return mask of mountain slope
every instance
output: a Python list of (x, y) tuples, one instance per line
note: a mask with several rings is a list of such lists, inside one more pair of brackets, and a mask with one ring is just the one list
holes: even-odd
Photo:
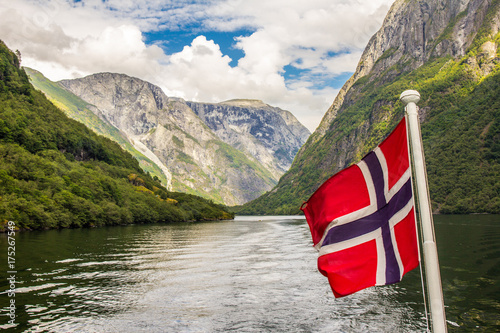
[(445, 213), (500, 212), (499, 115), (500, 76), (499, 37), (500, 7), (499, 1), (479, 0), (467, 0), (456, 2), (433, 0), (419, 2), (398, 0), (393, 5), (379, 31), (373, 36), (363, 54), (356, 71), (343, 87), (317, 129), (298, 153), (291, 168), (280, 180), (276, 188), (239, 209), (239, 213), (299, 213), (299, 207), (325, 180), (336, 172), (359, 160), (388, 134), (403, 115), (403, 106), (398, 97), (406, 89), (417, 89), (423, 97), (419, 103), (431, 198), (434, 211)]
[(171, 189), (171, 175), (167, 168), (156, 158), (149, 158), (142, 153), (127, 139), (126, 135), (113, 126), (98, 109), (84, 101), (65, 89), (60, 85), (47, 79), (43, 74), (35, 70), (24, 67), (24, 69), (28, 75), (33, 86), (37, 89), (42, 90), (49, 100), (60, 109), (69, 117), (82, 123), (93, 131), (110, 139), (116, 142), (138, 160), (141, 168), (152, 175), (157, 177), (166, 188)]
[(247, 155), (221, 140), (189, 107), (183, 100), (166, 96), (160, 88), (149, 83), (123, 74), (99, 73), (79, 79), (61, 81), (60, 84), (66, 89), (97, 108), (109, 122), (127, 136), (130, 142), (155, 155), (169, 170), (172, 175), (172, 188), (178, 190), (203, 196), (229, 205), (240, 204), (253, 199), (273, 187), (279, 176), (275, 176), (251, 155)]
[(118, 224), (160, 222), (232, 218), (225, 208), (200, 198), (168, 191), (141, 170), (136, 159), (112, 141), (96, 134), (82, 124), (69, 118), (42, 95), (32, 87), (26, 74), (19, 66), (19, 59), (0, 40), (0, 227), (4, 228), (8, 220), (14, 221), (18, 229), (40, 229)]
[(219, 138), (237, 149), (253, 156), (273, 174), (277, 179), (290, 168), (292, 161), (299, 149), (306, 141), (310, 133), (290, 112), (266, 104), (258, 100), (232, 100), (220, 103), (210, 103), (186, 102), (191, 109), (197, 114), (206, 125), (210, 127)]

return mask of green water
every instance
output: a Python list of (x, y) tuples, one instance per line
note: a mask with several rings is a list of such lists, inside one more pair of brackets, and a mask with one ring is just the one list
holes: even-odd
[[(23, 332), (293, 332), (421, 332), (426, 328), (419, 269), (409, 272), (400, 284), (370, 288), (341, 299), (334, 299), (326, 280), (316, 269), (317, 254), (313, 248), (305, 219), (296, 217), (239, 217), (234, 221), (132, 226), (19, 233), (15, 235), (16, 292), (14, 298), (8, 295), (7, 236), (0, 236), (0, 277), (1, 305), (0, 328)], [(467, 216), (435, 216), (435, 225), (449, 332), (500, 332), (500, 215), (471, 215)], [(15, 298), (15, 325), (8, 325), (9, 302)]]
[(500, 215), (468, 215), (466, 216), (439, 216), (435, 218), (436, 239), (439, 253), (443, 288), (447, 315), (447, 319), (457, 323), (459, 327), (451, 326), (448, 331), (467, 332), (500, 332)]

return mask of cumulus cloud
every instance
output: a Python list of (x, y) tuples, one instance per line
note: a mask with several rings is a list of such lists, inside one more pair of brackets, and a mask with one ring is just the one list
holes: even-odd
[[(223, 55), (219, 47), (213, 41), (209, 41), (203, 36), (198, 36), (192, 41), (191, 45), (185, 47), (181, 52), (174, 54), (169, 57), (169, 61), (165, 64), (161, 73), (162, 77), (157, 79), (164, 88), (172, 95), (178, 96), (190, 100), (198, 100), (210, 102), (222, 98), (231, 87), (232, 84), (239, 85), (239, 81), (243, 79), (244, 75), (238, 68), (232, 68), (229, 64), (231, 60), (228, 56)], [(190, 89), (186, 89), (189, 85)]]
[[(103, 71), (117, 72), (135, 76), (159, 85), (170, 95), (198, 101), (215, 102), (235, 98), (256, 98), (291, 111), (303, 123), (313, 131), (338, 92), (338, 87), (330, 87), (329, 82), (338, 75), (353, 72), (363, 49), (371, 35), (379, 28), (392, 0), (252, 0), (206, 0), (202, 1), (182, 0), (159, 1), (151, 0), (119, 1), (84, 0), (80, 2), (53, 0), (41, 2), (24, 0), (14, 1), (0, 0), (0, 35), (10, 48), (20, 50), (23, 55), (23, 65), (35, 68), (53, 80), (76, 77)], [(198, 36), (189, 41), (182, 51), (168, 55), (157, 43), (150, 45), (145, 43), (144, 32), (194, 30)], [(245, 54), (235, 65), (215, 42), (204, 37), (204, 31), (234, 32), (242, 29), (250, 32), (243, 36), (235, 36), (234, 46)], [(297, 69), (295, 77), (287, 76), (286, 70), (291, 66)]]
[[(261, 72), (254, 72), (239, 66), (235, 67), (230, 66), (231, 59), (227, 55), (223, 55), (218, 45), (202, 36), (197, 36), (190, 45), (185, 47), (181, 52), (174, 54), (169, 57), (168, 63), (164, 64), (163, 69), (156, 79), (171, 94), (190, 100), (216, 102), (237, 97), (244, 98), (262, 98), (266, 101), (275, 94), (283, 95), (286, 91), (284, 79), (280, 74), (270, 71), (265, 75)], [(191, 89), (186, 89), (187, 85)]]

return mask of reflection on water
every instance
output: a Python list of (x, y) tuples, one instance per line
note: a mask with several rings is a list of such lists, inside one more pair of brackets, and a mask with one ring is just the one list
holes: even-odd
[(442, 257), (440, 260), (446, 308), (448, 319), (456, 323), (448, 330), (457, 332), (472, 331), (489, 332), (500, 331), (500, 215), (471, 215), (469, 216), (440, 216), (435, 228), (439, 253)]
[[(22, 233), (16, 235), (17, 292), (16, 297), (18, 330), (61, 332), (222, 332), (228, 331), (251, 332), (421, 332), (425, 330), (424, 311), (418, 270), (411, 272), (398, 285), (371, 288), (341, 299), (334, 299), (326, 280), (316, 269), (316, 253), (312, 246), (306, 221), (298, 217), (239, 217), (234, 221), (134, 226)], [(499, 328), (499, 216), (438, 216), (435, 221), (450, 331), (491, 331)], [(7, 328), (8, 297), (4, 292), (2, 299), (2, 319), (0, 328)], [(0, 260), (6, 264), (6, 237), (0, 237)], [(8, 290), (5, 269), (1, 271), (1, 291)]]

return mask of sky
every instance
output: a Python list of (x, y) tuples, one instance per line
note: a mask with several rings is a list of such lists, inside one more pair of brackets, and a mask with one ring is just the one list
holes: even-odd
[(180, 97), (190, 101), (215, 103), (231, 99), (259, 99), (266, 103), (289, 111), (312, 132), (316, 128), (342, 86), (354, 71), (365, 47), (372, 35), (380, 28), (393, 0), (79, 0), (0, 0), (0, 37), (11, 50), (20, 50), (22, 57), (22, 65), (38, 70), (52, 81), (76, 78), (100, 72), (122, 73), (148, 81), (159, 86), (169, 97)]

